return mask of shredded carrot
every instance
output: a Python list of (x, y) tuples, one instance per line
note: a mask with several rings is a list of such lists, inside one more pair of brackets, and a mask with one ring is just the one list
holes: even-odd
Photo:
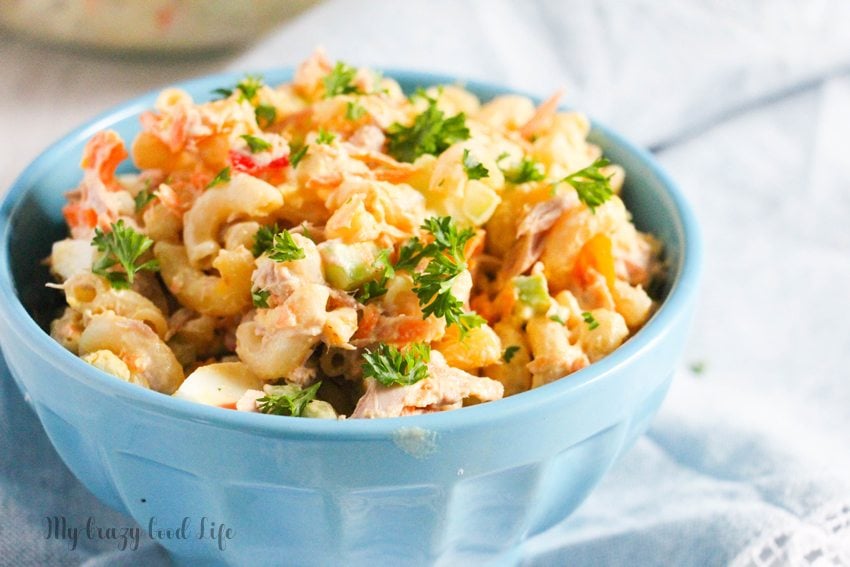
[[(501, 306), (505, 304), (500, 303), (498, 308), (495, 302), (490, 300), (486, 293), (482, 293), (471, 298), (470, 303), (471, 309), (487, 320), (490, 325), (494, 324), (505, 315), (501, 314), (502, 309)], [(511, 307), (513, 303), (511, 300)]]
[(464, 247), (463, 253), (465, 258), (469, 260), (473, 258), (477, 255), (483, 252), (485, 240), (486, 232), (484, 229), (477, 229), (474, 236), (467, 241)]
[(380, 317), (379, 309), (374, 305), (368, 305), (364, 308), (362, 317), (357, 330), (353, 338), (364, 338), (369, 337), (372, 332), (376, 327)]
[(96, 171), (99, 177), (107, 187), (116, 190), (114, 178), (118, 166), (128, 155), (123, 142), (118, 134), (111, 130), (105, 130), (97, 133), (89, 140), (84, 149), (81, 165), (82, 169), (90, 169)]
[(396, 327), (396, 331), (395, 336), (387, 337), (387, 342), (402, 344), (421, 341), (428, 333), (432, 323), (419, 317), (412, 316), (403, 318)]
[(394, 183), (399, 183), (406, 182), (415, 172), (412, 170), (398, 170), (383, 168), (373, 169), (376, 180)]
[(78, 204), (70, 204), (63, 207), (62, 212), (67, 224), (72, 228), (79, 228), (83, 227), (91, 229), (98, 225), (98, 218), (95, 210), (87, 207), (83, 207)]
[(592, 269), (603, 275), (609, 288), (613, 290), (616, 277), (612, 247), (612, 243), (609, 237), (600, 232), (586, 242), (578, 253), (574, 267), (574, 277), (583, 285), (590, 284), (590, 270)]

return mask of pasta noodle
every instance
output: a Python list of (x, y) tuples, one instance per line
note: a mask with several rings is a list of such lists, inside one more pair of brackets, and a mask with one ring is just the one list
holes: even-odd
[(100, 351), (110, 351), (126, 366), (132, 379), (162, 393), (171, 394), (179, 387), (184, 377), (183, 370), (173, 353), (159, 337), (145, 323), (110, 313), (104, 313), (93, 317), (79, 338), (79, 352), (81, 356)]

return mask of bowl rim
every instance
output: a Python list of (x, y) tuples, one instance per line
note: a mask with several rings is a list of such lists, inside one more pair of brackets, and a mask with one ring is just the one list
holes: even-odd
[[(119, 380), (84, 362), (50, 337), (28, 313), (16, 294), (9, 261), (10, 221), (32, 183), (54, 161), (61, 160), (68, 147), (117, 122), (151, 108), (163, 86), (114, 106), (75, 128), (42, 151), (18, 176), (0, 201), (0, 316), (9, 323), (8, 329), (34, 353), (72, 379), (129, 403), (168, 416), (263, 436), (344, 440), (361, 440), (390, 437), (402, 430), (420, 428), (434, 432), (462, 430), (481, 427), (566, 400), (592, 385), (610, 378), (652, 349), (688, 312), (695, 299), (702, 266), (702, 241), (695, 215), (674, 181), (648, 152), (597, 121), (591, 120), (591, 129), (638, 159), (662, 187), (663, 197), (670, 200), (674, 214), (673, 223), (683, 242), (682, 259), (672, 278), (672, 285), (665, 300), (644, 326), (611, 354), (564, 379), (507, 398), (447, 412), (393, 418), (332, 420), (306, 419), (235, 411), (172, 397)], [(441, 84), (460, 84), (475, 93), (520, 94), (540, 103), (540, 97), (493, 83), (466, 79), (446, 74), (386, 68), (379, 71), (401, 82), (426, 86)], [(200, 100), (215, 87), (235, 83), (247, 74), (241, 70), (207, 75), (167, 86), (185, 89)], [(276, 84), (292, 77), (293, 68), (275, 67), (252, 72), (270, 78), (269, 83)], [(4, 337), (1, 346), (10, 346), (11, 342)]]

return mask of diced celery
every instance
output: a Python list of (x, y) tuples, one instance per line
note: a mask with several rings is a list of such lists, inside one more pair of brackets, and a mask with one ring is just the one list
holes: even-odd
[(377, 276), (382, 267), (375, 265), (379, 250), (376, 244), (368, 242), (347, 244), (334, 240), (330, 240), (317, 245), (322, 258), (325, 276), (326, 280), (334, 287), (348, 291), (354, 290)]
[(298, 394), (303, 389), (298, 386), (293, 384), (284, 384), (282, 385), (265, 385), (263, 389), (266, 395), (271, 396), (285, 396), (292, 397)]
[(549, 295), (547, 282), (545, 278), (542, 274), (527, 276), (518, 276), (512, 279), (515, 291), (520, 307), (530, 307), (534, 314), (539, 315), (545, 314), (549, 310), (551, 303), (551, 299)]
[(482, 225), (488, 221), (495, 211), (501, 200), (497, 193), (491, 188), (485, 184), (476, 180), (471, 180), (466, 185), (463, 200), (463, 211), (466, 217), (476, 226)]
[(306, 406), (301, 416), (308, 418), (331, 419), (337, 419), (337, 414), (330, 403), (322, 400), (311, 400)]

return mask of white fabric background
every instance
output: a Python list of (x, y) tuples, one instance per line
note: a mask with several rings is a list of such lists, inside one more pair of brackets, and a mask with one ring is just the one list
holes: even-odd
[[(850, 565), (850, 206), (850, 3), (839, 0), (712, 0), (683, 2), (621, 1), (336, 1), (323, 3), (242, 52), (210, 60), (157, 62), (96, 57), (37, 47), (0, 34), (0, 187), (3, 191), (35, 155), (70, 128), (130, 96), (186, 78), (226, 69), (249, 70), (296, 64), (318, 44), (353, 64), (429, 70), (489, 81), (544, 95), (566, 85), (569, 103), (653, 149), (695, 206), (706, 240), (706, 267), (702, 296), (689, 347), (668, 398), (649, 431), (571, 518), (526, 545), (529, 565)], [(127, 525), (129, 520), (101, 506), (64, 468), (13, 386), (0, 386), (0, 564), (41, 565), (49, 563), (103, 565), (166, 562), (161, 550), (148, 542), (140, 552), (117, 552), (113, 543), (80, 542), (83, 547), (70, 552), (67, 543), (44, 540), (45, 516), (58, 514), (83, 520), (92, 514), (102, 524)], [(701, 374), (689, 367), (703, 362)]]

